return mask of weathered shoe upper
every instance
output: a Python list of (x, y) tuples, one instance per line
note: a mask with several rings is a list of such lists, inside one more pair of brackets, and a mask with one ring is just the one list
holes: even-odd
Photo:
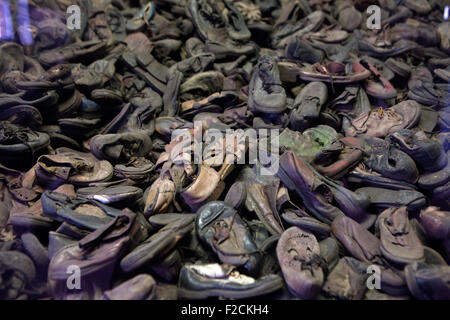
[(392, 133), (386, 137), (386, 140), (393, 144), (401, 150), (411, 156), (417, 164), (421, 166), (424, 171), (429, 172), (438, 171), (447, 165), (447, 158), (443, 148), (438, 141), (428, 138), (423, 131), (415, 131), (404, 129)]
[(285, 280), (291, 293), (300, 298), (305, 299), (312, 299), (319, 293), (325, 277), (322, 268), (325, 262), (321, 260), (319, 243), (313, 234), (296, 227), (291, 227), (282, 234), (277, 244), (277, 256)]
[(431, 206), (421, 211), (420, 216), (420, 222), (428, 236), (432, 238), (444, 240), (450, 239), (450, 212), (446, 211), (439, 210), (439, 208)]
[(326, 85), (321, 82), (312, 82), (307, 84), (297, 96), (294, 101), (293, 110), (291, 113), (290, 128), (297, 131), (303, 131), (313, 126), (319, 118), (319, 114), (328, 97), (328, 90)]
[(77, 185), (86, 185), (93, 182), (107, 181), (113, 176), (113, 166), (107, 161), (103, 160), (99, 161), (93, 155), (76, 151), (66, 148), (58, 148), (56, 155), (43, 155), (37, 160), (38, 165), (35, 169), (37, 177), (41, 184), (46, 185), (51, 185), (55, 188), (58, 186), (67, 182)]
[(273, 57), (266, 55), (259, 58), (258, 63), (253, 72), (249, 87), (249, 96), (248, 103), (250, 111), (256, 111), (270, 113), (280, 113), (286, 109), (286, 94), (284, 89), (281, 84), (278, 67)]
[(392, 146), (387, 142), (381, 139), (371, 136), (364, 135), (360, 137), (363, 139), (365, 145), (366, 155), (364, 162), (368, 167), (386, 177), (410, 183), (416, 183), (419, 177), (419, 172), (413, 159), (407, 154)]
[(185, 264), (182, 268), (180, 272), (178, 284), (179, 292), (182, 298), (189, 299), (202, 299), (210, 297), (222, 296), (230, 298), (242, 298), (258, 296), (272, 292), (281, 288), (282, 284), (281, 276), (275, 275), (264, 276), (257, 279), (240, 273), (234, 266), (225, 264), (209, 263), (211, 264)]
[[(133, 224), (135, 220), (135, 214), (128, 210), (124, 210), (115, 218), (107, 224), (82, 239), (77, 243), (61, 248), (53, 257), (49, 265), (48, 284), (53, 297), (56, 299), (70, 299), (77, 298), (92, 299), (101, 297), (101, 290), (105, 290), (109, 289), (111, 277), (117, 262), (129, 247), (131, 238), (134, 231)], [(80, 285), (81, 290), (73, 290), (67, 286), (68, 277), (72, 274), (67, 272), (72, 265), (79, 266), (81, 274)]]
[(363, 114), (352, 120), (352, 126), (346, 130), (346, 135), (351, 136), (359, 134), (366, 134), (375, 137), (384, 137), (390, 133), (400, 129), (411, 128), (417, 124), (420, 116), (420, 106), (415, 100), (407, 100), (386, 109), (379, 108)]
[(195, 224), (198, 236), (215, 252), (222, 263), (238, 266), (242, 266), (252, 274), (259, 268), (258, 263), (261, 257), (247, 225), (241, 218), (235, 209), (220, 201), (213, 201), (204, 205), (198, 210)]
[(384, 257), (385, 257), (394, 264), (406, 264), (417, 261), (424, 261), (424, 249), (418, 237), (412, 228), (408, 217), (407, 206), (398, 208), (390, 208), (384, 211), (378, 218), (378, 227), (380, 231), (380, 249)]

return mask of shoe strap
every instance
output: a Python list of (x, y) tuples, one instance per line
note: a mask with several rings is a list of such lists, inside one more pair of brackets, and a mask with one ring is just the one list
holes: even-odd
[(125, 209), (126, 210), (121, 211), (119, 215), (115, 217), (112, 221), (92, 232), (83, 238), (78, 242), (79, 247), (84, 250), (88, 250), (97, 244), (101, 241), (107, 241), (115, 239), (124, 235), (130, 228), (135, 219), (136, 215), (129, 210)]

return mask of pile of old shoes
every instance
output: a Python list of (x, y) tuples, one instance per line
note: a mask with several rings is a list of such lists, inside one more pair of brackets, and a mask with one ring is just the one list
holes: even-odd
[[(308, 1), (264, 0), (78, 1), (82, 17), (79, 28), (68, 28), (66, 14), (70, 0), (11, 1), (0, 10), (0, 299), (240, 299), (258, 297), (269, 299), (450, 299), (450, 23), (441, 15), (446, 1), (418, 0), (312, 0)], [(380, 29), (372, 29), (367, 11), (369, 5), (381, 6)], [(6, 10), (26, 16), (8, 20)]]

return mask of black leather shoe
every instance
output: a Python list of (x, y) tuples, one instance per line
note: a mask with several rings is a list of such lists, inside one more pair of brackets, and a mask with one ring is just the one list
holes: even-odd
[(48, 135), (44, 133), (32, 131), (31, 129), (17, 125), (12, 124), (7, 121), (0, 121), (0, 162), (8, 166), (16, 167), (31, 166), (32, 158), (37, 156), (45, 151), (49, 145), (50, 139)]
[(281, 288), (283, 284), (281, 277), (274, 275), (265, 276), (257, 279), (241, 274), (232, 265), (222, 265), (216, 263), (212, 264), (187, 264), (183, 266), (180, 272), (178, 286), (178, 294), (181, 299), (203, 299), (211, 297), (218, 297), (220, 296), (232, 299), (241, 299), (255, 297), (273, 292)]
[(90, 150), (99, 160), (107, 160), (113, 163), (124, 163), (129, 162), (131, 158), (136, 157), (144, 156), (148, 155), (151, 150), (152, 146), (151, 140), (147, 134), (143, 132), (135, 131), (134, 132), (115, 134), (105, 134), (94, 136), (90, 141)]
[(407, 206), (410, 210), (423, 208), (427, 204), (427, 199), (424, 194), (418, 191), (414, 190), (395, 190), (382, 188), (368, 187), (363, 187), (355, 190), (355, 192), (368, 198), (372, 206), (379, 209), (386, 209), (390, 207)]

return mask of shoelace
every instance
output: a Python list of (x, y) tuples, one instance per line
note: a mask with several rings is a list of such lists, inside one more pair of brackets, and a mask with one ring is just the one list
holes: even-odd
[(396, 120), (400, 120), (402, 119), (398, 113), (392, 110), (386, 109), (381, 108), (383, 107), (379, 107), (377, 110), (378, 117), (381, 119), (385, 116), (388, 118)]
[(235, 3), (234, 4), (244, 17), (245, 19), (250, 20), (260, 20), (261, 18), (261, 13), (258, 6), (257, 6), (252, 3), (248, 3), (240, 1)]
[(259, 76), (261, 77), (263, 84), (262, 83), (263, 88), (266, 92), (270, 94), (274, 92), (273, 87), (276, 86), (283, 88), (281, 84), (276, 84), (271, 73), (267, 70), (263, 68), (260, 68), (259, 71)]
[[(394, 111), (386, 109), (381, 108), (383, 107), (378, 107), (378, 109), (374, 112), (377, 112), (378, 118), (381, 119), (386, 115), (389, 118), (397, 120), (401, 120), (402, 118)], [(369, 114), (361, 125), (361, 128), (364, 128), (367, 122), (369, 121), (371, 112)], [(363, 132), (365, 131), (358, 130), (356, 127), (357, 132)]]
[[(27, 134), (35, 134), (27, 128), (21, 128), (16, 126), (4, 125), (0, 131), (0, 143), (12, 143), (19, 142), (23, 144), (30, 150), (31, 156), (31, 167), (35, 162), (35, 151), (32, 147), (28, 142), (28, 138)], [(5, 137), (5, 140), (1, 139)]]
[(3, 143), (10, 143), (14, 144), (18, 142), (24, 143), (22, 142), (27, 138), (26, 134), (32, 132), (28, 129), (24, 128), (23, 129), (13, 125), (8, 125), (8, 124), (4, 122), (0, 130), (0, 142)]

